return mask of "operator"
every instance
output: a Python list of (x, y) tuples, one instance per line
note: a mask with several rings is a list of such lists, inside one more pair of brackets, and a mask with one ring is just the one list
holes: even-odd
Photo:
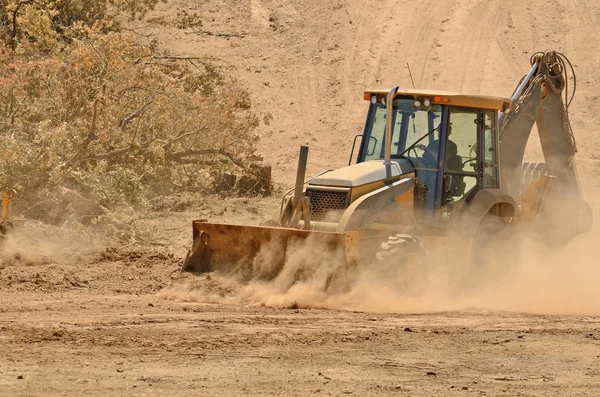
[[(459, 172), (463, 171), (462, 157), (458, 155), (457, 144), (450, 139), (449, 138), (452, 133), (452, 125), (449, 125), (448, 132), (448, 136), (445, 153), (445, 162), (444, 167), (445, 171), (455, 172)], [(416, 147), (424, 151), (422, 158), (425, 167), (430, 168), (438, 168), (439, 139), (435, 139), (428, 145), (417, 145)], [(464, 186), (463, 177), (458, 175), (453, 175), (451, 185), (442, 194), (442, 206), (453, 201), (453, 197), (462, 196), (464, 191)]]
[[(457, 145), (449, 138), (452, 133), (452, 125), (449, 125), (448, 132), (448, 137), (446, 147), (445, 160), (445, 169), (451, 171), (462, 171), (462, 162), (457, 152), (458, 152)], [(424, 165), (431, 168), (437, 168), (439, 148), (439, 139), (435, 139), (426, 146), (422, 144), (417, 145), (415, 147), (424, 151), (422, 158)]]

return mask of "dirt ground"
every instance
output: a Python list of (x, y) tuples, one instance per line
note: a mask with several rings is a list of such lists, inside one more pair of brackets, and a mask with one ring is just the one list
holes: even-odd
[(600, 320), (596, 317), (529, 315), (479, 310), (407, 315), (296, 309), (281, 309), (265, 307), (164, 301), (151, 294), (138, 295), (99, 293), (80, 288), (69, 292), (53, 293), (2, 293), (0, 384), (4, 395), (18, 396), (41, 395), (358, 395), (466, 395), (487, 396), (597, 395), (600, 390)]
[[(274, 216), (279, 204), (278, 197), (259, 199), (209, 197), (191, 202), (171, 197), (156, 211), (131, 215), (131, 222), (146, 233), (136, 242), (115, 246), (97, 236), (30, 223), (5, 241), (0, 269), (0, 396), (54, 395), (345, 395), (600, 396), (600, 269), (596, 247), (600, 245), (600, 227), (555, 251), (527, 241), (525, 263), (510, 281), (461, 292), (447, 287), (447, 270), (433, 271), (429, 286), (417, 296), (403, 296), (375, 280), (366, 280), (349, 295), (326, 297), (314, 286), (281, 294), (275, 287), (256, 284), (244, 285), (216, 277), (180, 275), (181, 261), (191, 241), (191, 219), (257, 224)], [(272, 124), (264, 127), (260, 153), (271, 166), (278, 190), (292, 187), (298, 145), (310, 143), (309, 174), (347, 163), (353, 136), (361, 132), (365, 109), (361, 91), (367, 88), (411, 87), (406, 64), (410, 63), (416, 87), (508, 96), (529, 66), (529, 56), (537, 50), (558, 49), (570, 58), (578, 75), (577, 94), (569, 112), (580, 150), (577, 159), (583, 189), (596, 217), (600, 216), (600, 138), (598, 134), (599, 68), (600, 3), (594, 0), (478, 1), (398, 1), (170, 0), (150, 15), (150, 20), (130, 24), (134, 34), (173, 55), (207, 57), (236, 73), (240, 83), (251, 91), (255, 109), (273, 114)], [(202, 17), (202, 29), (176, 29), (174, 21), (182, 10)], [(541, 154), (534, 138), (527, 154), (532, 161)]]

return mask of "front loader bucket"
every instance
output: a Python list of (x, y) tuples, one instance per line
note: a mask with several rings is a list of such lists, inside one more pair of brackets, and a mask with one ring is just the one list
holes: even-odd
[(346, 264), (352, 251), (351, 246), (354, 235), (319, 231), (310, 231), (279, 227), (230, 225), (210, 223), (203, 221), (193, 221), (193, 244), (192, 249), (188, 251), (182, 270), (200, 273), (215, 271), (219, 273), (236, 276), (244, 280), (255, 278), (269, 280), (274, 278), (283, 268), (290, 255), (297, 255), (301, 251), (301, 255), (306, 255), (308, 260), (317, 255), (325, 253), (324, 257), (333, 264), (335, 260)]

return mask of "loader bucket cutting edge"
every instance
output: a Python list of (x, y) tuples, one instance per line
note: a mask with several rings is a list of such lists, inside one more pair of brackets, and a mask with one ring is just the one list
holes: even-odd
[[(283, 267), (290, 247), (298, 245), (309, 239), (315, 244), (320, 244), (313, 249), (329, 249), (339, 260), (346, 262), (345, 248), (346, 240), (346, 234), (319, 231), (310, 231), (279, 227), (234, 225), (210, 223), (202, 221), (193, 221), (193, 243), (192, 248), (188, 253), (181, 270), (199, 273), (216, 271), (225, 274), (233, 274), (247, 280), (254, 278), (273, 279)], [(264, 262), (268, 262), (266, 267), (257, 263), (257, 257)], [(311, 247), (307, 251), (310, 256)]]

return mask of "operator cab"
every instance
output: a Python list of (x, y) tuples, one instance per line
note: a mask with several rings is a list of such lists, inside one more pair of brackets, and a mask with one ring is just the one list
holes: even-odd
[[(497, 128), (498, 112), (506, 109), (508, 99), (483, 96), (471, 96), (442, 92), (407, 90), (397, 92), (392, 105), (392, 122), (391, 159), (408, 159), (412, 163), (417, 183), (415, 190), (415, 212), (425, 217), (431, 217), (440, 212), (448, 218), (465, 206), (479, 189), (498, 188), (497, 148), (498, 144)], [(386, 91), (370, 91), (365, 93), (365, 99), (371, 101), (357, 159), (357, 163), (385, 159), (386, 109)]]

